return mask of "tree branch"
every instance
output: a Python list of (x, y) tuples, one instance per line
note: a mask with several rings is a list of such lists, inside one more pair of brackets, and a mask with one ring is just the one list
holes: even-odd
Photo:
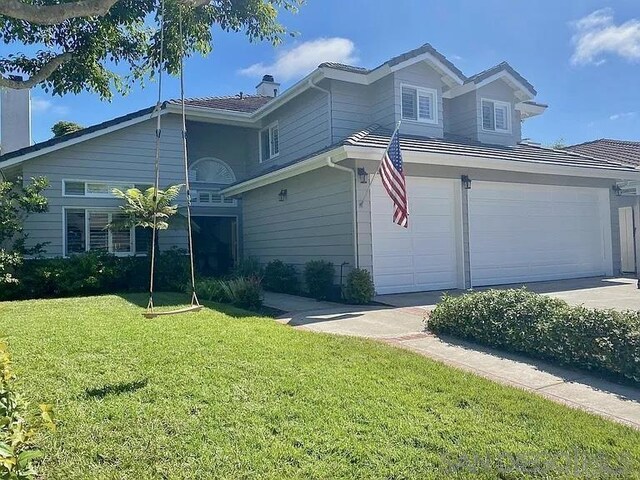
[(72, 59), (73, 55), (71, 52), (66, 52), (53, 57), (49, 60), (34, 74), (29, 79), (24, 80), (9, 76), (8, 78), (0, 76), (0, 87), (3, 87), (13, 89), (27, 89), (31, 88), (45, 80), (63, 64)]
[[(72, 2), (48, 5), (42, 5), (27, 3), (20, 0), (0, 0), (0, 14), (8, 17), (25, 21), (32, 24), (45, 25), (54, 25), (59, 24), (69, 19), (81, 17), (104, 16), (114, 4), (120, 0), (79, 0)], [(211, 0), (179, 0), (180, 2), (193, 7), (198, 7), (209, 3)]]

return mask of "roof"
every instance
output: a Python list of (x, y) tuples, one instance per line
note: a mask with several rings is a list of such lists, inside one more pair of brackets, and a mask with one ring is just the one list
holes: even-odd
[(423, 54), (428, 53), (432, 55), (445, 65), (450, 70), (464, 81), (466, 77), (460, 69), (459, 69), (441, 53), (428, 43), (419, 47), (392, 58), (372, 69), (368, 69), (363, 67), (359, 67), (332, 62), (325, 62), (319, 65), (319, 68), (326, 67), (346, 71), (352, 73), (368, 74), (385, 66), (393, 67), (394, 66)]
[[(636, 171), (632, 167), (609, 161), (575, 153), (523, 143), (513, 146), (506, 146), (478, 143), (464, 137), (454, 136), (449, 136), (442, 138), (421, 137), (408, 135), (401, 135), (400, 142), (402, 150), (426, 153), (479, 157), (511, 161), (591, 168), (609, 169), (627, 171)], [(386, 148), (390, 141), (392, 132), (374, 125), (347, 138), (342, 144), (360, 147)]]
[(472, 83), (479, 83), (503, 71), (507, 72), (522, 84), (533, 96), (537, 95), (535, 88), (520, 74), (506, 62), (502, 62), (483, 71), (469, 77), (465, 80), (465, 84)]
[[(247, 113), (252, 113), (260, 108), (273, 99), (273, 97), (258, 95), (242, 95), (194, 98), (185, 99), (185, 105), (187, 106), (208, 108), (224, 110)], [(173, 105), (181, 105), (181, 99), (173, 99), (166, 102)]]
[(52, 138), (46, 141), (42, 142), (17, 150), (8, 153), (0, 156), (0, 168), (3, 166), (2, 163), (13, 158), (44, 149), (75, 139), (118, 125), (137, 118), (152, 114), (156, 107), (150, 107), (94, 125), (82, 129), (68, 134)]
[(605, 138), (566, 147), (566, 150), (598, 158), (605, 160), (617, 162), (624, 165), (629, 165), (637, 167), (640, 166), (640, 141), (630, 141), (610, 139)]

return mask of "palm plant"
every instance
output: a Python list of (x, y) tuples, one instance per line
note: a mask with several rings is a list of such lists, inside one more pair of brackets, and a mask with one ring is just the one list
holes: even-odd
[(114, 229), (136, 227), (156, 229), (156, 249), (158, 249), (158, 231), (174, 227), (184, 226), (186, 219), (178, 214), (179, 206), (175, 203), (184, 185), (169, 185), (166, 189), (160, 189), (156, 190), (153, 186), (143, 191), (138, 188), (131, 188), (124, 191), (117, 189), (112, 189), (112, 194), (125, 202), (120, 208), (123, 213), (124, 219), (115, 221), (108, 227)]

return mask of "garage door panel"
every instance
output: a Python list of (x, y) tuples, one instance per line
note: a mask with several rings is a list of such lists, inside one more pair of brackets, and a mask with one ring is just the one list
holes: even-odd
[(407, 177), (410, 217), (408, 230), (400, 227), (392, 222), (393, 205), (379, 181), (372, 186), (371, 200), (372, 210), (373, 266), (374, 281), (378, 293), (391, 293), (453, 288), (458, 286), (457, 248), (459, 231), (456, 227), (457, 211), (459, 205), (456, 201), (455, 188), (458, 182), (450, 179), (433, 179), (418, 177)]
[(605, 238), (606, 231), (610, 228), (610, 221), (604, 212), (608, 212), (608, 190), (604, 189), (481, 182), (474, 182), (469, 198), (470, 238), (470, 258), (472, 270), (472, 283), (476, 286), (581, 277), (607, 274), (610, 255), (610, 247)]

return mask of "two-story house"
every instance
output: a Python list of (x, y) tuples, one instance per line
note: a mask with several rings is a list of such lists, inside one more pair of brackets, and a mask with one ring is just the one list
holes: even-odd
[[(332, 63), (323, 64), (283, 93), (271, 76), (265, 76), (253, 94), (187, 100), (187, 136), (195, 220), (200, 228), (193, 245), (202, 272), (222, 272), (241, 257), (255, 257), (265, 263), (276, 258), (299, 267), (312, 258), (372, 270), (378, 293), (418, 291), (615, 274), (620, 271), (617, 183), (640, 180), (640, 174), (633, 166), (521, 142), (521, 125), (526, 119), (544, 113), (546, 106), (535, 101), (536, 89), (506, 62), (469, 77), (428, 44), (370, 69)], [(166, 101), (159, 113), (150, 108), (61, 137), (6, 153), (0, 159), (0, 168), (7, 177), (45, 175), (51, 180), (49, 213), (30, 216), (26, 227), (32, 241), (49, 241), (47, 254), (59, 256), (99, 248), (121, 255), (135, 254), (144, 242), (139, 231), (107, 231), (104, 227), (117, 213), (118, 202), (109, 193), (113, 187), (151, 184), (153, 178), (155, 115), (163, 115), (161, 184), (181, 183), (180, 102)], [(393, 130), (399, 121), (409, 200), (409, 228), (398, 227), (391, 220), (392, 205), (375, 174)], [(185, 232), (175, 231), (162, 234), (162, 244), (184, 246)]]

